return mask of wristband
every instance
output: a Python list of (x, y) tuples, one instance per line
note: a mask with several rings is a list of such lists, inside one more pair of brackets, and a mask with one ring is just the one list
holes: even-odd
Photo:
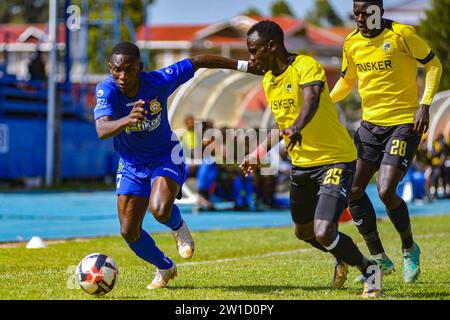
[(246, 73), (248, 70), (248, 61), (240, 60), (238, 60), (237, 65), (237, 71), (240, 71)]

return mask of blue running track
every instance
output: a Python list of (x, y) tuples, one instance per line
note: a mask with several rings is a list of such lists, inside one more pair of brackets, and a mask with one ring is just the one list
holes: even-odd
[[(45, 239), (62, 239), (80, 237), (90, 237), (110, 235), (118, 235), (120, 231), (116, 210), (116, 197), (114, 191), (104, 191), (100, 192), (25, 193), (0, 193), (0, 242), (19, 241), (27, 241), (33, 236), (39, 236)], [(232, 211), (228, 212), (202, 212), (198, 214), (192, 214), (189, 207), (182, 207), (182, 213), (191, 230), (198, 231), (223, 229), (287, 226), (292, 225), (289, 211), (269, 211), (253, 213)], [(424, 205), (408, 204), (411, 215), (434, 215), (450, 213), (450, 200), (438, 200)], [(386, 217), (386, 212), (376, 193), (376, 187), (372, 184), (368, 189), (368, 193), (372, 200), (378, 217)], [(159, 232), (168, 231), (168, 228), (160, 224), (148, 213), (144, 222), (144, 228), (150, 232)]]

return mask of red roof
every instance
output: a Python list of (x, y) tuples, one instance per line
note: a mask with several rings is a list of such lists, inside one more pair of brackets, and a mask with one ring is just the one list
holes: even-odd
[(309, 40), (314, 43), (317, 44), (328, 46), (341, 46), (344, 41), (345, 37), (339, 34), (332, 32), (328, 30), (310, 25), (306, 28), (306, 34)]
[(345, 37), (353, 31), (354, 31), (356, 27), (330, 27), (326, 29), (328, 31)]
[[(146, 39), (152, 41), (193, 41), (196, 33), (201, 30), (209, 26), (210, 25), (158, 25), (142, 26), (144, 25), (138, 27), (136, 35), (138, 41), (142, 41), (145, 37), (145, 31), (147, 32)], [(301, 20), (295, 19), (291, 17), (278, 17), (270, 19), (278, 23), (285, 32), (289, 32), (301, 26), (305, 23)], [(207, 39), (217, 43), (225, 43), (236, 42), (237, 38), (235, 37), (226, 37), (213, 35), (212, 37)], [(260, 21), (270, 18), (260, 17), (251, 16), (250, 18), (256, 21)], [(245, 42), (245, 37), (241, 39)]]
[[(252, 16), (248, 18), (258, 21), (269, 19), (279, 24), (283, 31), (287, 34), (301, 30), (306, 27), (306, 35), (310, 41), (316, 44), (328, 46), (341, 46), (345, 36), (353, 29), (349, 28), (335, 28), (325, 29), (306, 24), (303, 20), (293, 18), (287, 16), (270, 18), (268, 17), (260, 17)], [(140, 26), (137, 31), (137, 40), (144, 40), (144, 31), (147, 30), (147, 40), (156, 41), (193, 41), (197, 33), (210, 25), (152, 25), (150, 26)], [(237, 43), (245, 43), (245, 34), (241, 37), (229, 37), (216, 34), (212, 34), (206, 38), (216, 45)]]
[[(143, 26), (143, 25), (138, 27), (136, 35), (137, 40), (164, 41), (192, 41), (194, 38), (196, 32), (208, 26), (206, 25), (159, 25)], [(147, 32), (147, 34), (144, 33)]]
[[(28, 28), (33, 27), (40, 30), (47, 34), (48, 32), (48, 24), (0, 24), (0, 43), (3, 43), (7, 41), (10, 43), (21, 42), (18, 39)], [(65, 42), (65, 24), (60, 24), (58, 32), (58, 42)], [(32, 40), (30, 39), (26, 42), (38, 42), (34, 39)]]
[(294, 29), (300, 28), (301, 27), (305, 25), (304, 21), (302, 20), (287, 16), (273, 17), (264, 17), (250, 16), (251, 19), (253, 19), (257, 21), (270, 20), (276, 22), (282, 28), (285, 33), (288, 33)]
[[(314, 43), (323, 45), (336, 46), (341, 45), (345, 36), (353, 30), (353, 28), (339, 27), (334, 27), (325, 29), (310, 25), (306, 25), (305, 21), (286, 16), (273, 18), (252, 16), (247, 18), (258, 21), (269, 19), (279, 24), (286, 34), (298, 31), (306, 27), (306, 36)], [(143, 41), (146, 36), (146, 40), (153, 41), (193, 41), (198, 32), (208, 27), (209, 25), (202, 24), (200, 25), (160, 25), (142, 26), (138, 27), (136, 35), (138, 40)], [(48, 29), (47, 24), (0, 24), (0, 44), (9, 41), (10, 43), (19, 42), (18, 38), (29, 28), (34, 27), (46, 33)], [(241, 37), (229, 37), (217, 34), (212, 34), (206, 39), (218, 45), (224, 43), (228, 44), (235, 43), (245, 43), (245, 34)], [(58, 42), (65, 42), (65, 24), (59, 24), (59, 31)], [(32, 43), (36, 43), (39, 41), (31, 37), (25, 42)]]

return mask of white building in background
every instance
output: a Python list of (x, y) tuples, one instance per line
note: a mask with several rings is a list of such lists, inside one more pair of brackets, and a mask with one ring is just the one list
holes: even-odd
[(396, 21), (396, 22), (409, 25), (418, 26), (421, 20), (426, 19), (425, 11), (431, 8), (431, 0), (406, 0), (394, 6), (385, 7), (384, 18)]

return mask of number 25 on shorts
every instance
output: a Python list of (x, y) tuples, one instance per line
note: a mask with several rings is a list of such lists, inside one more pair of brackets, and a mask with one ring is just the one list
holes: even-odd
[(406, 149), (407, 145), (406, 141), (395, 139), (392, 142), (390, 153), (392, 155), (399, 155), (402, 157), (404, 157), (406, 153)]
[(324, 185), (327, 184), (339, 185), (340, 181), (340, 178), (342, 173), (342, 169), (338, 168), (332, 168), (327, 171), (326, 176), (323, 182)]

